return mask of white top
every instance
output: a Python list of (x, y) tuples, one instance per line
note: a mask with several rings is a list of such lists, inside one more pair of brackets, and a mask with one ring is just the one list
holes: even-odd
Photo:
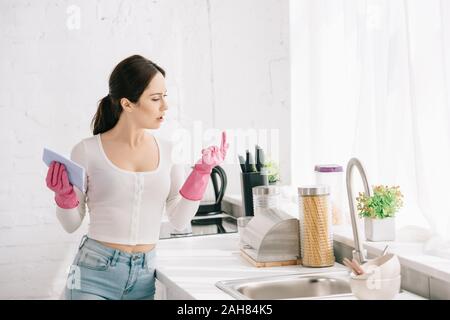
[(154, 171), (139, 172), (127, 171), (116, 166), (109, 160), (104, 151), (99, 134), (84, 139), (73, 147), (71, 154), (71, 159), (86, 168), (87, 188), (85, 195), (74, 185), (75, 191), (80, 202), (77, 208), (69, 209), (63, 209), (57, 206), (56, 213), (58, 219), (66, 231), (71, 233), (78, 229), (81, 224), (86, 212), (86, 203), (90, 217), (90, 222), (88, 230), (88, 237), (101, 241), (130, 245), (141, 244), (152, 244), (158, 242), (162, 215), (165, 210), (169, 220), (176, 229), (181, 230), (187, 227), (198, 209), (200, 201), (187, 200), (180, 195), (179, 191), (185, 180), (184, 165), (174, 164), (172, 160), (172, 146), (170, 142), (155, 137), (159, 150), (159, 165)]

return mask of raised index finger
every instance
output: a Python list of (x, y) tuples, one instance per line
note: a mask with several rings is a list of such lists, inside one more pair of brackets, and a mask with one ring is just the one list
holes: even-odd
[(224, 151), (226, 144), (226, 131), (223, 131), (222, 133), (222, 137), (220, 149), (222, 151)]

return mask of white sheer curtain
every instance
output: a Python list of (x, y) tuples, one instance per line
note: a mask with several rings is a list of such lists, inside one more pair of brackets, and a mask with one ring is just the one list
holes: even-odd
[(426, 240), (426, 252), (449, 257), (450, 225), (450, 110), (449, 98), (450, 80), (450, 1), (442, 0), (290, 0), (291, 16), (292, 101), (293, 159), (293, 183), (311, 182), (313, 165), (319, 163), (339, 163), (345, 166), (350, 157), (358, 157), (365, 165), (371, 184), (399, 185), (405, 197), (405, 205), (397, 217), (398, 235), (406, 235), (405, 230), (414, 230), (411, 234)]

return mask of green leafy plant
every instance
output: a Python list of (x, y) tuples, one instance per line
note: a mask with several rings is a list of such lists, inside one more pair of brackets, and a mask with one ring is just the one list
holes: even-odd
[(394, 217), (396, 213), (403, 205), (403, 196), (400, 190), (399, 186), (390, 187), (381, 185), (373, 186), (373, 196), (368, 197), (362, 191), (357, 198), (357, 207), (360, 217), (370, 218), (377, 219), (382, 219), (390, 217)]
[(280, 181), (279, 171), (279, 167), (277, 163), (275, 161), (271, 160), (268, 160), (264, 165), (265, 170), (267, 171), (269, 183), (275, 183), (279, 181)]

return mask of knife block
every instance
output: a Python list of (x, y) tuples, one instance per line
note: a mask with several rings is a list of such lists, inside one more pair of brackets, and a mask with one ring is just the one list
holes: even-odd
[(253, 205), (253, 199), (252, 188), (256, 186), (267, 185), (269, 184), (268, 179), (268, 174), (262, 174), (259, 172), (254, 172), (242, 173), (241, 171), (241, 193), (245, 216), (254, 216)]

